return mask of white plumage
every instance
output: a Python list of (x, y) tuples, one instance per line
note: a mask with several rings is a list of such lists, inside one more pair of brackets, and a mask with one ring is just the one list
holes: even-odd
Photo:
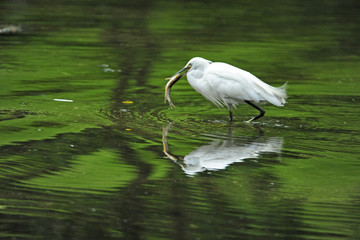
[[(240, 103), (246, 103), (259, 110), (260, 114), (249, 121), (251, 121), (262, 117), (266, 112), (254, 103), (268, 102), (276, 106), (284, 106), (287, 97), (286, 92), (286, 84), (278, 88), (271, 86), (262, 81), (252, 74), (248, 72), (228, 64), (220, 62), (212, 62), (200, 57), (195, 57), (188, 62), (185, 67), (175, 74), (166, 86), (168, 91), (170, 91), (171, 86), (183, 76), (186, 74), (190, 85), (207, 99), (218, 106), (225, 106), (229, 108), (230, 115), (230, 119), (233, 120), (232, 109), (233, 107)], [(179, 74), (184, 71), (188, 71), (182, 75)]]

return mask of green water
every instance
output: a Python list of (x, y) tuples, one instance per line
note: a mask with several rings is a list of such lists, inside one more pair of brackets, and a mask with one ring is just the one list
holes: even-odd
[[(358, 1), (345, 0), (313, 1), (98, 1), (89, 0), (71, 1), (20, 1), (2, 0), (0, 4), (0, 30), (8, 25), (18, 26), (20, 31), (0, 35), (0, 237), (7, 239), (287, 239), (360, 239), (360, 127), (359, 123), (360, 53), (360, 6)], [(226, 62), (251, 72), (274, 87), (288, 82), (288, 101), (283, 109), (265, 104), (266, 116), (252, 124), (245, 123), (258, 112), (247, 105), (241, 105), (234, 111), (235, 121), (230, 125), (227, 111), (218, 109), (193, 90), (184, 78), (173, 87), (172, 99), (177, 108), (171, 110), (164, 102), (165, 79), (181, 69), (193, 56), (201, 56), (210, 60)]]

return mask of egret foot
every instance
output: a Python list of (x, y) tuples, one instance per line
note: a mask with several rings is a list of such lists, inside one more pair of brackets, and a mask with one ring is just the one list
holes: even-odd
[(252, 123), (252, 122), (254, 119), (254, 117), (245, 122), (248, 124)]
[(264, 116), (265, 114), (265, 110), (262, 109), (253, 103), (249, 101), (245, 100), (245, 103), (249, 104), (251, 106), (260, 111), (260, 114), (247, 121), (248, 123), (253, 121), (254, 120), (258, 119)]

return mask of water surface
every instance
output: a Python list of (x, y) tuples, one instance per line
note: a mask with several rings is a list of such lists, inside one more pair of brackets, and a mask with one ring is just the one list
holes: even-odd
[[(0, 96), (0, 179), (0, 236), (5, 239), (325, 239), (360, 239), (360, 159), (359, 94), (360, 58), (359, 3), (355, 1), (304, 2), (300, 1), (224, 1), (214, 2), (192, 1), (91, 1), (5, 1), (0, 2), (0, 29), (12, 26), (19, 31), (0, 32)], [(235, 121), (229, 124), (227, 111), (218, 109), (193, 90), (184, 78), (175, 85), (172, 92), (172, 99), (177, 108), (171, 110), (163, 101), (164, 79), (180, 69), (194, 56), (226, 62), (251, 72), (271, 85), (279, 86), (288, 81), (288, 102), (283, 109), (265, 104), (266, 116), (252, 124), (246, 123), (257, 111), (246, 105), (241, 105), (234, 111)]]

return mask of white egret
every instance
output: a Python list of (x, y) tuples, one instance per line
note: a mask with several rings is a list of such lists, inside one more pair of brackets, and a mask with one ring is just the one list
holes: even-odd
[(258, 110), (260, 114), (250, 119), (249, 122), (260, 118), (264, 116), (265, 111), (254, 103), (268, 102), (276, 106), (284, 106), (287, 97), (286, 92), (286, 83), (282, 86), (278, 88), (270, 86), (252, 74), (248, 72), (228, 64), (220, 62), (212, 62), (200, 57), (194, 57), (184, 67), (170, 78), (165, 88), (165, 100), (169, 101), (170, 107), (174, 107), (170, 98), (170, 89), (180, 78), (186, 75), (189, 83), (193, 88), (207, 99), (219, 107), (228, 107), (231, 121), (233, 120), (233, 108), (240, 103), (246, 103)]

